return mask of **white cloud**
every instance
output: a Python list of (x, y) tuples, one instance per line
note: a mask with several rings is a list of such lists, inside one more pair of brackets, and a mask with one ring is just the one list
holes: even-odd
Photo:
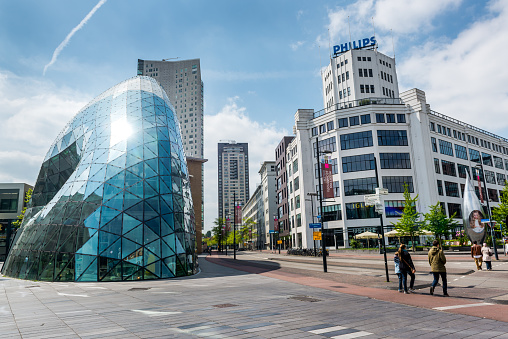
[(295, 51), (305, 43), (304, 41), (298, 41), (294, 43), (292, 43), (290, 44), (290, 48), (294, 51)]
[(239, 97), (228, 99), (228, 103), (215, 115), (205, 115), (204, 119), (205, 137), (205, 147), (204, 152), (205, 158), (209, 160), (205, 165), (205, 213), (205, 225), (206, 231), (210, 229), (214, 220), (218, 217), (218, 213), (217, 196), (218, 192), (217, 174), (217, 145), (220, 140), (234, 140), (239, 143), (249, 143), (249, 171), (250, 193), (252, 194), (257, 183), (260, 183), (260, 178), (258, 173), (261, 161), (271, 160), (275, 160), (275, 149), (283, 136), (288, 135), (288, 130), (277, 128), (275, 122), (268, 124), (262, 124), (251, 119), (248, 115), (245, 107), (238, 106)]
[(48, 81), (40, 81), (35, 79), (18, 77), (14, 74), (0, 70), (0, 118), (1, 123), (0, 144), (2, 148), (0, 152), (0, 182), (22, 182), (34, 184), (43, 159), (51, 144), (64, 126), (87, 102), (86, 95), (63, 88), (58, 88)]
[(406, 87), (418, 87), (426, 92), (428, 101), (433, 109), (441, 113), (490, 131), (499, 131), (508, 128), (508, 122), (506, 110), (508, 106), (508, 91), (506, 85), (508, 81), (508, 70), (505, 66), (508, 49), (508, 0), (490, 2), (490, 14), (487, 18), (474, 23), (451, 42), (429, 42), (423, 46), (415, 47), (408, 58), (399, 63), (398, 68), (399, 79)]

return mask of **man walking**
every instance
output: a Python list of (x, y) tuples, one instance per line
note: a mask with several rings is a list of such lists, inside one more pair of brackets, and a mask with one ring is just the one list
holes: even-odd
[(449, 296), (447, 292), (447, 280), (445, 264), (446, 264), (446, 258), (438, 240), (433, 240), (433, 247), (430, 249), (428, 254), (429, 264), (434, 277), (434, 279), (430, 288), (430, 294), (433, 295), (436, 286), (438, 283), (440, 275), (441, 276), (443, 292), (444, 297), (448, 297)]
[(482, 255), (481, 246), (477, 244), (477, 241), (474, 241), (472, 246), (471, 247), (471, 257), (474, 258), (475, 263), (477, 268), (477, 270), (482, 270)]

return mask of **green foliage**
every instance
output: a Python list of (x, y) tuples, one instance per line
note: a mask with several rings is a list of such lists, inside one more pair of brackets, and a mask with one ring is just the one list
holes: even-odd
[(452, 230), (458, 226), (458, 223), (454, 220), (455, 212), (449, 219), (445, 214), (441, 205), (439, 201), (435, 205), (431, 205), (429, 213), (424, 213), (424, 223), (422, 228), (434, 233), (437, 239), (441, 242), (442, 236), (446, 239)]
[(354, 238), (351, 238), (350, 241), (350, 247), (356, 249), (358, 249), (362, 247), (362, 245), (360, 241)]
[(206, 232), (205, 237), (206, 238), (211, 238), (212, 234), (212, 233), (210, 230)]
[[(18, 216), (16, 221), (12, 222), (12, 226), (14, 229), (18, 229), (21, 225), (27, 208), (25, 206), (22, 210), (21, 214)], [(30, 188), (25, 194), (24, 203), (27, 204), (29, 203), (33, 192), (34, 191)]]
[(225, 224), (225, 219), (223, 218), (216, 218), (213, 223), (214, 223), (215, 226), (212, 229), (211, 234), (212, 232), (212, 238), (211, 236), (212, 241), (220, 246), (220, 244), (222, 240), (222, 229)]
[(418, 200), (418, 194), (415, 198), (411, 198), (409, 191), (408, 184), (404, 182), (404, 209), (399, 220), (395, 223), (391, 222), (398, 234), (403, 235), (407, 235), (411, 236), (411, 240), (413, 248), (413, 251), (416, 251), (415, 246), (414, 237), (421, 234), (420, 228), (422, 223), (419, 219), (422, 214), (416, 211), (416, 203)]
[(493, 208), (492, 218), (496, 221), (495, 229), (499, 231), (502, 225), (502, 233), (504, 236), (508, 236), (508, 227), (506, 224), (506, 219), (508, 215), (508, 182), (505, 180), (505, 185), (500, 195), (500, 203), (498, 206)]

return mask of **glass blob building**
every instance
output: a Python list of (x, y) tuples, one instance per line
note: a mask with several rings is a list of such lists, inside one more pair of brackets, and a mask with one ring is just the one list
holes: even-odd
[(174, 110), (166, 94), (153, 78), (139, 76), (122, 82), (98, 96), (80, 111), (63, 130), (49, 149), (40, 170), (29, 207), (2, 271), (7, 276), (24, 279), (50, 281), (111, 281), (168, 278), (193, 274), (195, 270), (195, 227), (189, 179), (179, 126)]

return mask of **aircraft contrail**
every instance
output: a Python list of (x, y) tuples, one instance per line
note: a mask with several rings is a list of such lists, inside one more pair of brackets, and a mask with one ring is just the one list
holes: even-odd
[(44, 68), (43, 74), (44, 76), (48, 68), (56, 62), (57, 58), (63, 49), (65, 47), (66, 47), (73, 35), (83, 27), (93, 15), (107, 0), (100, 0), (97, 4), (86, 16), (78, 25), (71, 30), (71, 31), (55, 50), (51, 60)]

